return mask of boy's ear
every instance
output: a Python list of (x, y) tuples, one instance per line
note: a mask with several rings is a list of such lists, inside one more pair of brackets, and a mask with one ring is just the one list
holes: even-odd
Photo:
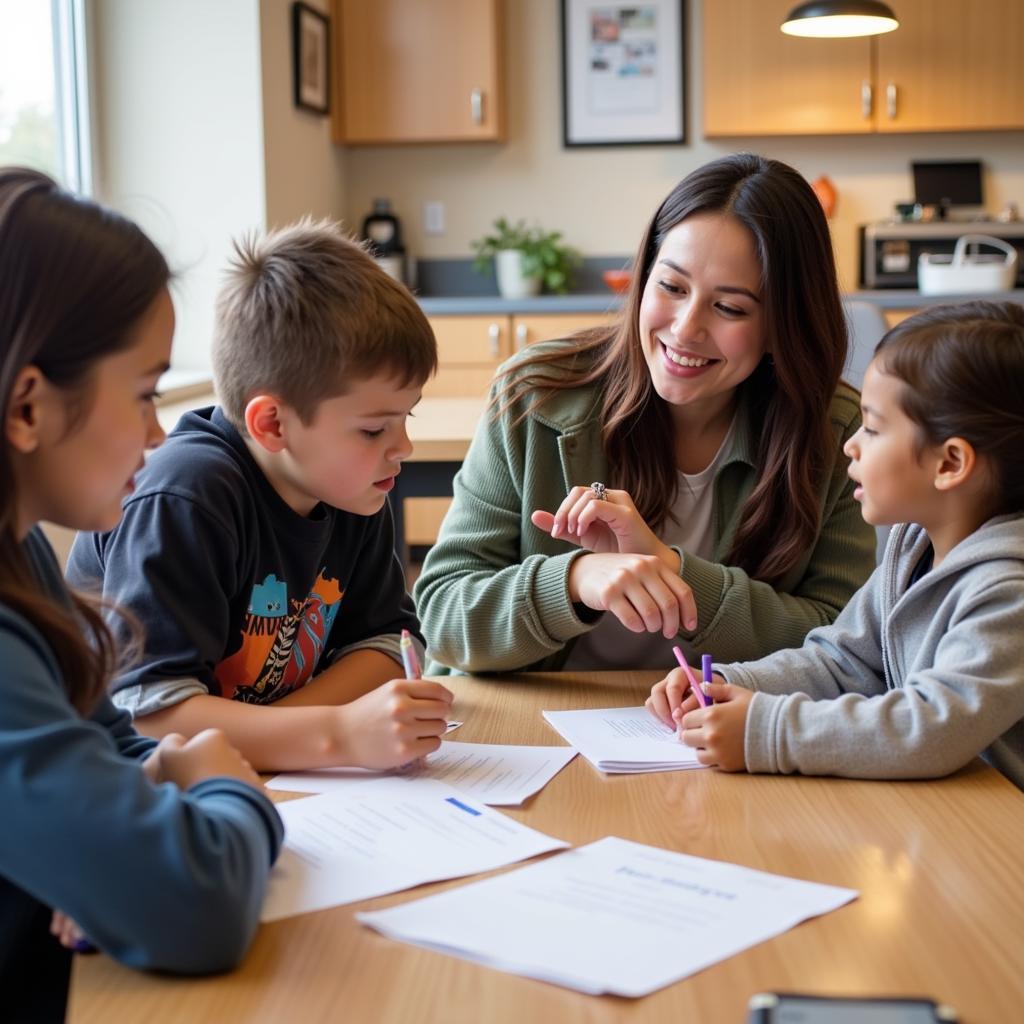
[(37, 367), (29, 365), (23, 368), (16, 376), (7, 408), (5, 412), (5, 436), (8, 443), (20, 454), (29, 454), (37, 449), (41, 439), (41, 405), (47, 382), (41, 371)]
[(962, 485), (974, 475), (978, 465), (977, 454), (972, 444), (960, 437), (952, 437), (938, 446), (938, 456), (934, 483), (937, 490), (950, 491)]
[(282, 451), (286, 446), (285, 431), (282, 422), (283, 405), (274, 395), (257, 395), (247, 402), (244, 415), (245, 426), (250, 437), (268, 452), (275, 453)]

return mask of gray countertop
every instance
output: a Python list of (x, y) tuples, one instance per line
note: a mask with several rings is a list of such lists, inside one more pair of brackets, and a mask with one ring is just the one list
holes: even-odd
[[(566, 295), (546, 295), (520, 300), (509, 300), (494, 296), (441, 296), (419, 297), (419, 304), (427, 315), (540, 315), (552, 313), (615, 312), (621, 307), (622, 296), (606, 292), (571, 293)], [(997, 301), (1013, 301), (1024, 305), (1024, 289), (981, 295), (960, 295), (926, 296), (914, 289), (882, 289), (847, 292), (847, 298), (871, 302), (884, 309), (915, 309), (923, 306), (981, 298)]]
[(606, 291), (599, 293), (572, 293), (564, 295), (543, 295), (531, 298), (514, 300), (504, 299), (497, 296), (441, 296), (419, 297), (418, 302), (427, 315), (508, 315), (594, 312), (599, 313), (616, 311), (621, 305), (621, 296)]
[(978, 294), (923, 295), (915, 289), (879, 289), (859, 291), (848, 293), (846, 297), (873, 303), (885, 309), (911, 309), (944, 303), (953, 303), (979, 299), (995, 301), (1011, 301), (1024, 305), (1024, 288), (1006, 292)]

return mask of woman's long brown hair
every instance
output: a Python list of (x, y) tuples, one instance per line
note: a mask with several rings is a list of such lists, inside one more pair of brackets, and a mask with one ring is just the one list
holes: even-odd
[[(169, 281), (169, 269), (162, 255), (136, 225), (110, 210), (62, 191), (51, 179), (35, 171), (3, 167), (0, 174), (0, 409), (6, 418), (16, 377), (27, 366), (35, 366), (67, 395), (72, 431), (89, 404), (93, 368), (99, 360), (131, 344), (132, 329)], [(5, 432), (0, 447), (0, 602), (28, 620), (46, 640), (57, 660), (70, 701), (82, 714), (88, 713), (102, 694), (116, 663), (115, 643), (99, 612), (89, 600), (72, 593), (70, 607), (62, 606), (41, 592), (18, 535), (18, 498), (11, 450)]]
[(804, 178), (784, 163), (744, 153), (716, 160), (690, 173), (666, 198), (645, 231), (634, 264), (633, 279), (618, 325), (583, 333), (562, 350), (524, 357), (509, 368), (495, 398), (498, 409), (505, 409), (516, 399), (535, 390), (532, 409), (556, 392), (596, 383), (601, 388), (603, 448), (612, 474), (609, 484), (629, 491), (642, 517), (656, 532), (661, 529), (677, 496), (676, 464), (664, 454), (676, 450), (669, 406), (654, 390), (639, 334), (639, 306), (658, 252), (669, 231), (692, 214), (716, 213), (735, 217), (753, 236), (761, 268), (761, 301), (766, 328), (766, 355), (742, 387), (759, 433), (756, 482), (743, 508), (727, 561), (757, 579), (777, 584), (815, 542), (820, 526), (819, 491), (822, 480), (835, 470), (836, 446), (830, 422), (830, 404), (845, 362), (848, 342), (829, 230), (820, 202)]

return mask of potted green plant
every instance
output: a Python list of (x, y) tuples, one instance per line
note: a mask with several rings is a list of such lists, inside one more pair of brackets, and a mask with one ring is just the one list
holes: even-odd
[(539, 227), (529, 227), (524, 219), (511, 224), (504, 216), (493, 222), (493, 232), (471, 242), (475, 256), (474, 267), (483, 272), (495, 271), (500, 294), (506, 298), (522, 298), (537, 294), (543, 288), (550, 292), (565, 293), (570, 285), (572, 268), (579, 263), (580, 257), (574, 249), (562, 243), (561, 232), (547, 232)]

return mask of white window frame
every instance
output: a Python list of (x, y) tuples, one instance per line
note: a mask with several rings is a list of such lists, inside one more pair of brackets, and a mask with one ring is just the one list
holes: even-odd
[(51, 0), (57, 141), (63, 182), (67, 188), (88, 196), (94, 195), (93, 137), (90, 98), (90, 78), (86, 0)]

